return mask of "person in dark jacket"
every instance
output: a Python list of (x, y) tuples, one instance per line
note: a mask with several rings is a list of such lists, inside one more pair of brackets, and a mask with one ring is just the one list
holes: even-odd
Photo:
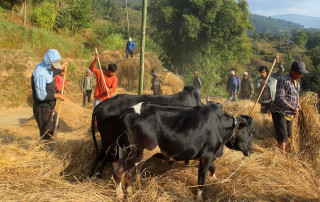
[(94, 80), (92, 76), (91, 78), (91, 72), (88, 68), (86, 71), (86, 76), (83, 77), (81, 83), (81, 91), (83, 95), (83, 105), (84, 107), (86, 102), (86, 98), (87, 96), (87, 100), (89, 104), (91, 100), (92, 89), (94, 85)]
[(198, 76), (198, 72), (196, 71), (195, 70), (194, 75), (193, 86), (196, 87), (200, 95), (200, 91), (202, 87), (202, 83), (200, 77)]
[(254, 94), (254, 86), (253, 82), (249, 79), (249, 76), (247, 72), (244, 72), (243, 75), (243, 79), (241, 81), (240, 95), (241, 99), (245, 99), (249, 100), (251, 99), (253, 94)]
[(151, 81), (152, 85), (151, 90), (153, 90), (153, 95), (162, 95), (161, 84), (163, 85), (163, 82), (161, 78), (159, 78), (157, 73), (155, 72), (153, 72), (152, 75), (153, 77)]
[(231, 70), (230, 73), (228, 80), (227, 87), (228, 96), (228, 100), (236, 102), (237, 100), (237, 95), (239, 92), (240, 85), (238, 76), (236, 75), (235, 70)]
[(41, 63), (36, 66), (34, 70), (31, 78), (32, 92), (34, 104), (33, 105), (33, 113), (40, 131), (40, 135), (41, 139), (46, 140), (52, 139), (54, 132), (54, 128), (56, 120), (57, 115), (54, 109), (56, 103), (56, 99), (64, 100), (64, 95), (55, 92), (55, 84), (53, 78), (56, 75), (60, 74), (63, 69), (68, 65), (68, 60), (61, 65), (60, 63), (61, 57), (58, 51), (54, 49), (49, 49), (46, 53)]

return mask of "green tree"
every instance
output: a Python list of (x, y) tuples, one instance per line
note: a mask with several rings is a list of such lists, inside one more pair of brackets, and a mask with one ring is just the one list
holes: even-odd
[[(215, 85), (230, 69), (230, 65), (236, 63), (243, 64), (248, 62), (252, 50), (247, 37), (246, 31), (253, 28), (248, 19), (249, 13), (247, 8), (248, 4), (245, 0), (241, 0), (237, 2), (234, 0), (178, 0), (173, 1), (169, 0), (152, 1), (149, 11), (151, 24), (155, 27), (155, 32), (151, 35), (167, 54), (174, 65), (178, 67), (182, 73), (189, 74), (196, 69), (201, 76), (201, 72), (208, 77), (212, 77), (218, 80), (210, 82), (207, 86)], [(207, 79), (203, 79), (205, 86)], [(206, 73), (213, 73), (209, 75)]]
[(54, 29), (59, 32), (59, 30), (64, 29), (74, 34), (79, 32), (81, 30), (89, 27), (89, 24), (91, 20), (90, 16), (92, 7), (91, 6), (91, 1), (93, 0), (61, 0), (57, 2), (57, 11), (58, 9), (56, 20), (55, 19)]
[(39, 6), (35, 8), (32, 14), (31, 18), (32, 22), (42, 29), (48, 30), (52, 30), (54, 23), (56, 15), (55, 4), (52, 2), (50, 2), (46, 1)]
[(306, 46), (306, 44), (308, 40), (307, 32), (304, 30), (301, 31), (293, 35), (293, 40), (297, 46), (299, 46), (301, 48), (305, 48)]

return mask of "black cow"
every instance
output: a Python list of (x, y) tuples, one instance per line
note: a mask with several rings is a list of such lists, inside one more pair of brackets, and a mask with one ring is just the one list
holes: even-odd
[[(148, 102), (160, 105), (185, 106), (189, 106), (191, 107), (198, 106), (202, 106), (199, 94), (196, 88), (192, 86), (186, 86), (183, 91), (177, 93), (172, 95), (136, 95), (120, 94), (113, 97), (104, 101), (97, 106), (94, 110), (92, 116), (92, 133), (94, 144), (96, 148), (97, 153), (97, 157), (89, 175), (91, 178), (97, 170), (97, 177), (101, 177), (105, 164), (109, 161), (114, 161), (117, 157), (116, 153), (118, 152), (117, 147), (119, 136), (119, 132), (117, 129), (117, 122), (121, 114), (127, 109), (132, 106), (141, 102)], [(94, 122), (95, 118), (97, 121), (97, 125), (100, 133), (101, 139), (101, 149), (99, 153), (99, 151), (95, 135)]]
[(245, 115), (235, 117), (222, 111), (221, 106), (215, 103), (209, 103), (208, 105), (195, 107), (184, 107), (162, 106), (144, 103), (139, 103), (122, 116), (119, 125), (123, 132), (122, 137), (128, 146), (128, 150), (123, 158), (117, 161), (113, 162), (113, 174), (115, 181), (125, 189), (130, 185), (133, 171), (136, 165), (148, 159), (156, 153), (160, 153), (167, 159), (172, 158), (179, 161), (200, 158), (200, 163), (198, 173), (198, 189), (197, 193), (198, 199), (202, 199), (202, 189), (205, 182), (206, 174), (209, 169), (212, 176), (215, 171), (214, 160), (223, 154), (224, 145), (229, 142), (228, 146), (236, 150), (242, 151), (246, 157), (252, 150), (252, 134), (254, 133), (253, 122), (253, 118)]

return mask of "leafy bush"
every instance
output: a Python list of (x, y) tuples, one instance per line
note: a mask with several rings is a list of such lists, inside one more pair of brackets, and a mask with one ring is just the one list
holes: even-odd
[(49, 2), (47, 1), (43, 3), (40, 6), (35, 8), (32, 14), (31, 21), (32, 19), (32, 22), (42, 29), (48, 30), (52, 30), (54, 23), (56, 15), (55, 5), (53, 2)]
[(99, 24), (94, 27), (93, 30), (94, 34), (90, 36), (85, 44), (86, 48), (92, 49), (96, 47), (100, 47), (104, 49), (113, 49), (111, 50), (120, 49), (124, 49), (125, 45), (123, 44), (125, 43), (123, 39), (124, 37), (122, 33), (121, 33), (116, 25), (112, 23), (102, 23), (104, 24)]

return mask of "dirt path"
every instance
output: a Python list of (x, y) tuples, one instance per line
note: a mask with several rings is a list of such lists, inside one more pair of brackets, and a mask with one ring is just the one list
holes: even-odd
[(33, 117), (33, 113), (32, 108), (23, 108), (19, 109), (11, 111), (0, 111), (0, 126), (1, 124), (10, 125), (20, 125), (22, 124)]

